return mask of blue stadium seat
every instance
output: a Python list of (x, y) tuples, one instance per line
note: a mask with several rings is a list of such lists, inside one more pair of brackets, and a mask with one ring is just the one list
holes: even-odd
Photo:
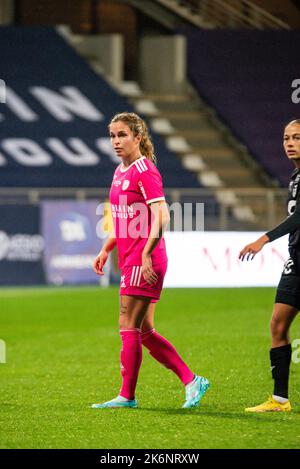
[[(1, 58), (0, 65), (0, 78), (7, 83), (7, 103), (0, 105), (1, 134), (0, 139), (0, 187), (109, 187), (117, 161), (109, 142), (107, 125), (114, 113), (134, 110), (126, 99), (120, 95), (80, 57), (53, 28), (37, 27), (0, 27)], [(184, 168), (179, 160), (167, 147), (158, 135), (152, 133), (160, 170), (166, 187), (201, 187), (195, 175)]]

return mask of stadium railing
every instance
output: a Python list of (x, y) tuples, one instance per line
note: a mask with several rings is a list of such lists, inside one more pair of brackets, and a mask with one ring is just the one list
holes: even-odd
[[(166, 188), (165, 192), (167, 201), (171, 210), (171, 215), (175, 213), (176, 204), (180, 204), (181, 210), (186, 210), (185, 216), (192, 219), (191, 223), (195, 226), (196, 204), (204, 204), (204, 231), (219, 230), (248, 231), (268, 230), (285, 218), (286, 189), (278, 188), (270, 188), (266, 189), (258, 188), (222, 188), (218, 189), (200, 188)], [(0, 188), (0, 205), (27, 204), (37, 205), (43, 200), (62, 200), (71, 199), (80, 201), (92, 199), (98, 199), (100, 204), (108, 199), (109, 188)], [(249, 209), (250, 201), (252, 209), (251, 216), (249, 216)], [(175, 227), (171, 222), (171, 230)]]
[(222, 0), (190, 0), (156, 0), (156, 2), (172, 10), (185, 19), (197, 26), (204, 27), (246, 28), (265, 29), (290, 29), (289, 25), (249, 0), (244, 0), (236, 2), (226, 2)]

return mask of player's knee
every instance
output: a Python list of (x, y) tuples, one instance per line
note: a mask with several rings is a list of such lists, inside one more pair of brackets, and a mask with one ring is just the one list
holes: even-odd
[(144, 333), (148, 331), (149, 331), (154, 328), (154, 324), (152, 322), (144, 320), (141, 327), (141, 332)]
[(128, 313), (127, 309), (122, 307), (120, 308), (119, 321), (119, 328), (120, 330), (129, 329), (140, 328), (141, 324), (141, 322), (138, 318), (133, 315)]
[(272, 318), (270, 324), (270, 326), (271, 334), (274, 339), (283, 340), (286, 338), (287, 332), (287, 327), (284, 321), (276, 319), (277, 318)]
[(128, 316), (127, 312), (127, 308), (122, 306), (120, 307), (119, 318), (119, 326), (120, 330), (123, 329), (127, 329), (129, 326)]

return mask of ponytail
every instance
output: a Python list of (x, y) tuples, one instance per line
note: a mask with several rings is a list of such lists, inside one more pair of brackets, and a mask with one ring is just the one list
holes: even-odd
[(143, 128), (142, 138), (140, 144), (140, 146), (141, 154), (151, 161), (156, 165), (157, 161), (156, 157), (154, 153), (154, 147), (145, 122), (141, 119), (141, 124)]

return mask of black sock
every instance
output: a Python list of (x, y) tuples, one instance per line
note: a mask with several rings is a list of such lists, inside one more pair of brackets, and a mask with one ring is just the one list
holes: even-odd
[(274, 380), (274, 393), (272, 394), (288, 399), (288, 391), (289, 371), (291, 359), (291, 343), (283, 346), (278, 347), (270, 349), (270, 359), (271, 363), (272, 377)]

